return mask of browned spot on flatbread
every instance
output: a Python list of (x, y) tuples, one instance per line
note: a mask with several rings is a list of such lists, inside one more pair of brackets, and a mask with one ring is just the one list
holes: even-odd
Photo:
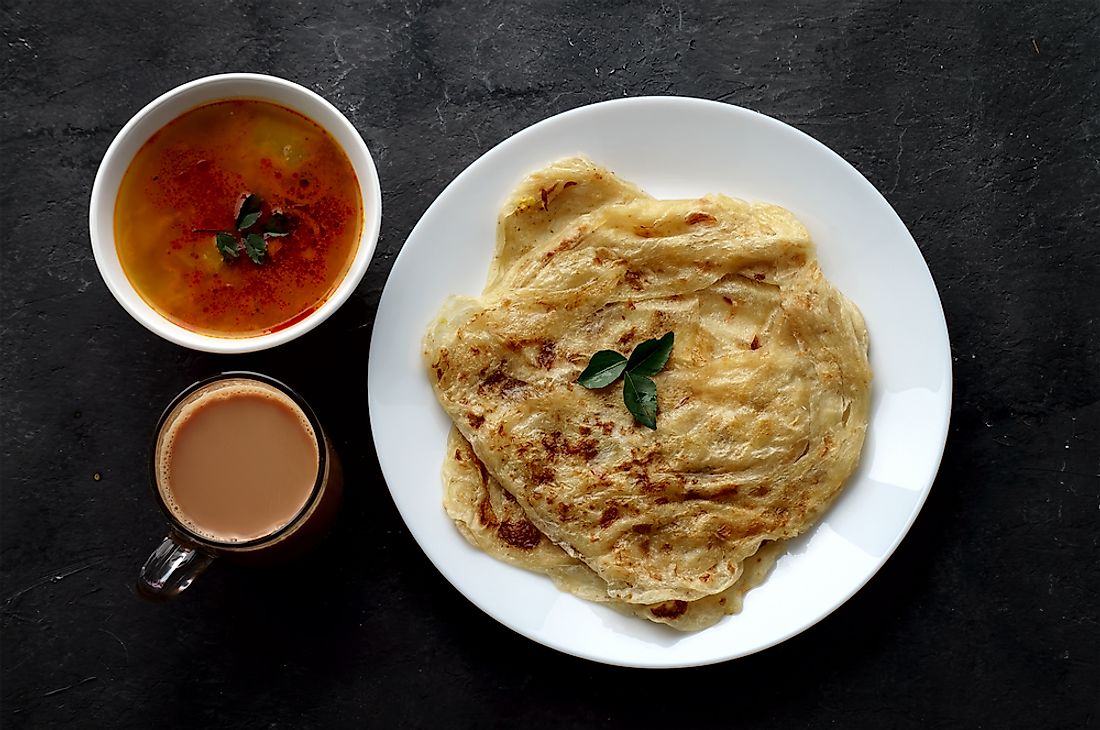
[(543, 433), (540, 438), (542, 446), (549, 460), (554, 460), (558, 457), (563, 445), (564, 441), (561, 431), (553, 431), (551, 432)]
[(432, 365), (433, 368), (446, 368), (449, 362), (449, 352), (447, 348), (441, 348), (437, 359)]
[(685, 492), (684, 499), (688, 500), (707, 499), (713, 500), (722, 498), (728, 496), (734, 496), (738, 493), (739, 489), (735, 484), (730, 486), (724, 487), (711, 491), (706, 491), (690, 489)]
[(624, 280), (632, 289), (639, 290), (644, 288), (642, 277), (640, 273), (629, 269), (624, 275)]
[(531, 522), (525, 520), (506, 520), (501, 523), (497, 531), (498, 536), (506, 543), (514, 547), (524, 550), (531, 550), (537, 547), (543, 536)]
[(683, 615), (686, 611), (688, 607), (688, 602), (681, 600), (674, 600), (664, 602), (650, 607), (650, 612), (654, 617), (668, 619), (674, 619)]
[(559, 183), (555, 183), (549, 188), (540, 189), (540, 193), (542, 209), (547, 211), (550, 195), (557, 187)]
[(481, 501), (479, 505), (478, 516), (479, 520), (483, 526), (491, 529), (497, 526), (499, 522), (492, 508), (488, 494)]
[(690, 213), (686, 218), (686, 224), (693, 225), (703, 222), (713, 223), (716, 222), (716, 218), (712, 215), (701, 211)]
[(484, 416), (476, 414), (467, 414), (467, 420), (470, 426), (475, 429), (479, 429), (483, 424), (485, 420)]
[(758, 520), (754, 520), (740, 532), (743, 538), (747, 538), (762, 533), (766, 530), (765, 524)]
[(608, 506), (601, 515), (599, 522), (600, 526), (604, 528), (607, 528), (619, 518), (620, 513), (616, 506)]
[(545, 341), (539, 347), (536, 357), (537, 364), (544, 369), (548, 370), (553, 366), (556, 352), (555, 344), (550, 341)]
[(659, 460), (661, 455), (658, 449), (654, 448), (640, 449), (632, 450), (631, 459), (623, 462), (619, 467), (628, 469), (645, 467)]
[[(573, 248), (589, 233), (588, 227), (580, 226), (573, 235), (565, 238), (554, 248), (543, 254), (542, 259), (544, 263), (548, 263), (557, 255)], [(510, 303), (505, 299), (502, 303), (506, 306)]]
[(477, 466), (482, 485), (483, 486), (487, 486), (489, 482), (489, 475), (486, 468), (481, 460), (475, 458), (475, 462)]
[(548, 462), (558, 461), (564, 456), (578, 456), (587, 461), (593, 460), (599, 453), (598, 443), (595, 439), (585, 438), (570, 441), (559, 430), (548, 434), (543, 434), (540, 440)]
[(479, 393), (484, 394), (492, 390), (496, 390), (501, 396), (508, 397), (513, 395), (518, 391), (525, 387), (526, 383), (507, 374), (502, 369), (498, 369), (493, 372), (484, 378), (479, 387)]
[(598, 442), (592, 439), (582, 439), (567, 444), (566, 451), (573, 455), (579, 456), (586, 461), (591, 461), (599, 454)]
[(760, 349), (761, 345), (758, 334), (754, 336), (750, 344), (750, 349), (755, 350)]
[(554, 481), (554, 472), (544, 464), (535, 462), (530, 465), (530, 473), (531, 479), (534, 484), (545, 484)]

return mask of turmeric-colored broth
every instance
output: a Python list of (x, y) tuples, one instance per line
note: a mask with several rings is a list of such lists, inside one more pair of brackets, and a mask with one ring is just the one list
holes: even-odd
[[(227, 337), (250, 337), (277, 330), (297, 322), (319, 307), (340, 282), (356, 254), (363, 218), (360, 189), (352, 165), (338, 143), (317, 124), (290, 109), (259, 100), (230, 100), (211, 103), (184, 113), (154, 135), (139, 151), (122, 179), (114, 219), (116, 247), (125, 273), (144, 300), (169, 320), (198, 333)], [(257, 265), (242, 251), (236, 260), (226, 261), (215, 244), (215, 230), (236, 232), (235, 221), (242, 202), (247, 194), (258, 195), (263, 204), (261, 223), (277, 212), (286, 215), (290, 235), (267, 238), (267, 257)]]

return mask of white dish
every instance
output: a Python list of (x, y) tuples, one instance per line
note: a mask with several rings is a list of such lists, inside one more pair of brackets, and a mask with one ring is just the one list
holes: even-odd
[[(110, 291), (127, 312), (150, 331), (181, 346), (214, 353), (241, 353), (265, 349), (290, 341), (314, 328), (330, 316), (350, 296), (365, 274), (373, 255), (379, 234), (381, 219), (381, 196), (379, 180), (371, 154), (360, 134), (339, 110), (314, 92), (290, 81), (272, 76), (247, 73), (232, 73), (199, 78), (172, 89), (151, 102), (134, 115), (115, 137), (104, 156), (93, 184), (89, 212), (89, 228), (94, 257), (101, 274)], [(159, 313), (139, 295), (123, 271), (114, 240), (114, 217), (116, 200), (122, 179), (137, 152), (158, 131), (185, 112), (206, 103), (229, 98), (262, 99), (298, 111), (329, 132), (346, 153), (358, 180), (363, 208), (363, 225), (356, 254), (348, 270), (331, 295), (312, 313), (284, 329), (251, 337), (217, 337), (194, 332), (171, 321)]]
[[(377, 312), (368, 370), (370, 418), (379, 460), (396, 505), (415, 539), (444, 576), (478, 607), (512, 629), (552, 648), (597, 661), (642, 668), (700, 665), (740, 657), (779, 643), (811, 626), (847, 600), (875, 574), (903, 538), (925, 500), (937, 471), (947, 434), (952, 380), (948, 334), (936, 288), (915, 242), (892, 208), (867, 180), (835, 153), (796, 129), (757, 113), (717, 102), (675, 97), (647, 97), (610, 101), (569, 111), (534, 125), (496, 146), (459, 175), (424, 213), (395, 262)], [(790, 209), (811, 231), (825, 275), (862, 308), (869, 329), (874, 373), (872, 415), (860, 467), (820, 524), (795, 540), (765, 583), (748, 594), (743, 611), (700, 633), (684, 634), (577, 599), (556, 589), (548, 579), (499, 562), (467, 544), (442, 510), (440, 473), (449, 421), (435, 400), (420, 357), (422, 333), (449, 293), (480, 294), (494, 246), (495, 220), (506, 195), (527, 174), (559, 158), (582, 153), (660, 198), (692, 197), (711, 192), (776, 203)]]

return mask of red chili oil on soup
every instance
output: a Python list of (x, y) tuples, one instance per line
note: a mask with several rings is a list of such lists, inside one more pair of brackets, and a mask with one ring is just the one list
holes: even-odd
[[(186, 112), (156, 133), (138, 152), (122, 179), (114, 214), (115, 241), (124, 272), (142, 298), (159, 313), (179, 325), (198, 333), (226, 337), (250, 337), (286, 328), (318, 308), (339, 284), (354, 258), (361, 233), (363, 214), (359, 184), (349, 159), (334, 138), (317, 124), (296, 112), (270, 102), (244, 99), (213, 102)], [(259, 219), (244, 231), (237, 230), (238, 214), (249, 195), (260, 201)], [(249, 231), (262, 238), (266, 250), (258, 264), (247, 253), (243, 242)], [(218, 247), (217, 232), (227, 233), (240, 243), (236, 258)]]

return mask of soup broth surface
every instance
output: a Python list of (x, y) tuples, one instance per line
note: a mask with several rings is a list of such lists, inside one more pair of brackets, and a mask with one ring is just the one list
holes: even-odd
[[(143, 299), (166, 318), (194, 332), (223, 337), (252, 337), (285, 328), (317, 309), (334, 290), (354, 259), (361, 233), (363, 214), (359, 185), (348, 156), (328, 132), (299, 113), (266, 101), (237, 99), (209, 103), (184, 113), (155, 134), (138, 152), (121, 182), (114, 219), (116, 245), (125, 274)], [(215, 242), (216, 231), (227, 231), (243, 241), (244, 233), (236, 229), (238, 211), (249, 194), (262, 200), (260, 220), (248, 231), (259, 232), (278, 214), (284, 217), (287, 236), (265, 236), (267, 253), (258, 265), (241, 249), (236, 259), (226, 260)]]

